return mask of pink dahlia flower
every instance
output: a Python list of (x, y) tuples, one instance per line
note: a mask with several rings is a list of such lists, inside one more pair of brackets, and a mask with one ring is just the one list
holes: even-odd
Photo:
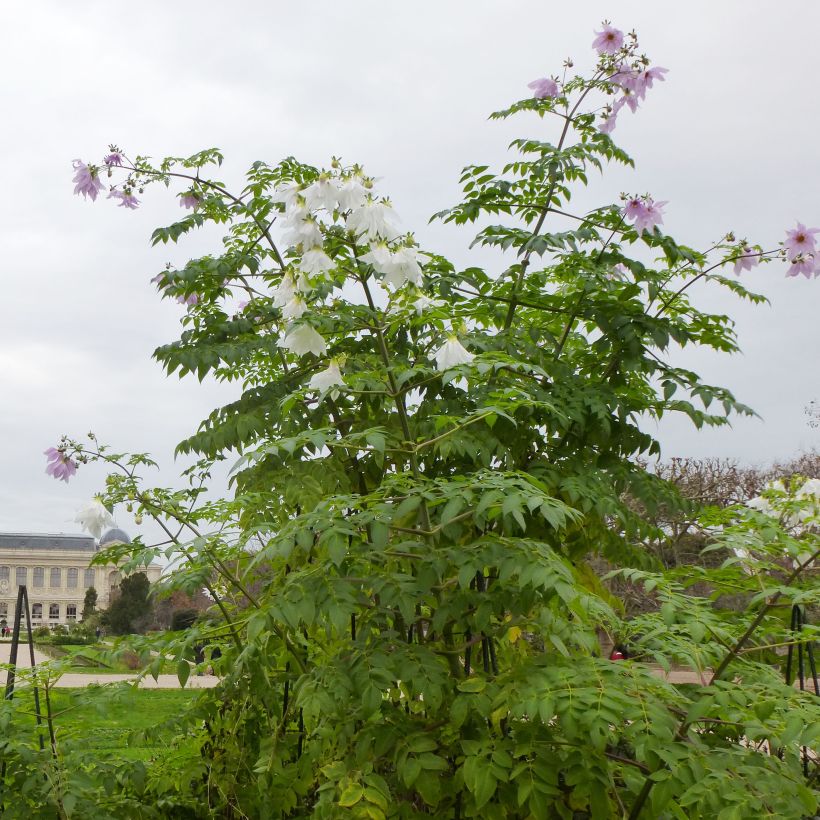
[(89, 166), (78, 159), (73, 161), (73, 166), (75, 173), (72, 181), (75, 183), (74, 194), (82, 194), (84, 198), (89, 197), (95, 201), (99, 192), (105, 187), (100, 179), (97, 168), (93, 166)]
[(528, 88), (533, 89), (533, 97), (537, 99), (552, 98), (558, 96), (558, 86), (555, 80), (547, 77), (545, 78), (540, 78), (528, 83)]
[(624, 38), (624, 33), (617, 29), (606, 23), (601, 32), (594, 32), (596, 37), (591, 46), (601, 54), (607, 54), (611, 55), (617, 53), (623, 44)]
[(44, 453), (48, 459), (46, 473), (59, 480), (68, 481), (76, 472), (78, 467), (77, 463), (70, 458), (62, 451), (56, 448), (50, 446)]
[(807, 228), (801, 223), (797, 223), (796, 228), (787, 232), (787, 238), (783, 244), (789, 256), (789, 259), (793, 259), (800, 254), (812, 254), (816, 251), (814, 234), (820, 233), (820, 229), (814, 228)]
[(733, 272), (738, 275), (744, 270), (748, 271), (759, 264), (759, 255), (753, 248), (747, 247), (742, 248), (742, 254), (734, 262)]
[(622, 210), (624, 218), (634, 221), (634, 225), (639, 234), (646, 230), (652, 231), (655, 226), (663, 223), (663, 206), (668, 203), (666, 201), (656, 202), (651, 197), (641, 198), (636, 197), (629, 200)]
[(647, 89), (652, 89), (654, 80), (665, 81), (664, 74), (668, 73), (668, 69), (658, 66), (652, 66), (639, 73), (637, 77), (638, 94), (642, 97)]
[(180, 207), (196, 210), (199, 206), (200, 200), (198, 196), (191, 192), (183, 194), (180, 198)]
[(108, 198), (119, 199), (119, 207), (124, 207), (130, 209), (136, 209), (139, 204), (139, 200), (131, 193), (117, 190), (113, 190), (109, 193)]
[(792, 263), (786, 274), (787, 276), (792, 277), (802, 274), (807, 278), (811, 278), (813, 274), (817, 275), (815, 268), (815, 260), (812, 254), (800, 254), (792, 260)]

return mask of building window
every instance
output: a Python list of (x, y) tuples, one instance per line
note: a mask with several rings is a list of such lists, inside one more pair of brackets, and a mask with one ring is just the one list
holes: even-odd
[(120, 584), (122, 577), (118, 571), (113, 571), (109, 573), (109, 600), (113, 601), (116, 596), (120, 593)]
[(6, 565), (2, 565), (0, 568), (0, 580), (10, 581), (10, 567)]
[(24, 565), (16, 567), (15, 578), (17, 587), (27, 585), (27, 569)]
[(31, 615), (32, 619), (41, 619), (42, 617), (43, 605), (40, 603), (33, 603), (32, 608)]
[(94, 579), (95, 571), (93, 568), (89, 568), (84, 571), (84, 587), (87, 588), (94, 586)]
[(61, 585), (61, 579), (62, 573), (61, 568), (57, 567), (52, 567), (50, 570), (50, 587), (55, 588), (59, 588)]
[(68, 604), (66, 608), (66, 620), (70, 622), (75, 622), (77, 618), (77, 606), (74, 604)]
[(59, 620), (60, 616), (60, 608), (59, 604), (53, 603), (49, 605), (49, 620)]
[(8, 615), (8, 603), (0, 603), (0, 618), (6, 619)]
[(67, 588), (76, 588), (78, 585), (78, 568), (67, 568)]
[[(33, 587), (43, 587), (44, 585), (45, 571), (43, 567), (33, 567)], [(19, 586), (19, 580), (18, 583)]]

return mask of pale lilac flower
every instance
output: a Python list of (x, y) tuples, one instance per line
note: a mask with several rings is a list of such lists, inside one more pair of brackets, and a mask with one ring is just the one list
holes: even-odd
[(312, 275), (323, 274), (333, 269), (335, 265), (333, 261), (329, 256), (320, 246), (315, 246), (304, 252), (300, 264), (300, 268), (305, 272)]
[(802, 274), (807, 278), (811, 278), (812, 274), (816, 275), (815, 266), (815, 260), (813, 254), (798, 254), (795, 258), (791, 260), (791, 265), (786, 274), (789, 278)]
[(752, 248), (747, 246), (742, 248), (742, 254), (734, 261), (733, 272), (738, 276), (743, 270), (748, 271), (759, 264), (759, 253)]
[(626, 219), (633, 220), (643, 219), (646, 211), (646, 206), (642, 198), (634, 197), (627, 201), (627, 203), (622, 210), (622, 214)]
[(606, 54), (611, 55), (617, 53), (623, 44), (624, 38), (624, 33), (617, 29), (606, 23), (601, 32), (593, 32), (597, 35), (592, 45), (601, 55)]
[(197, 293), (193, 293), (188, 296), (180, 295), (176, 297), (176, 301), (181, 304), (191, 306), (195, 305), (199, 302), (200, 298)]
[(244, 311), (245, 308), (250, 304), (250, 300), (240, 300), (237, 304), (237, 312)]
[(627, 87), (623, 87), (623, 96), (615, 104), (619, 103), (618, 108), (622, 107), (625, 103), (634, 114), (638, 110), (639, 104), (641, 98), (638, 93)]
[(122, 166), (124, 158), (120, 151), (114, 151), (105, 157), (103, 161), (105, 165), (110, 166), (115, 166), (119, 167)]
[(74, 194), (82, 194), (84, 198), (89, 197), (94, 201), (96, 200), (98, 193), (104, 189), (104, 185), (100, 179), (97, 168), (93, 166), (89, 166), (78, 159), (73, 161), (73, 166), (75, 173), (72, 181), (75, 183)]
[(667, 203), (667, 201), (655, 202), (650, 198), (647, 199), (645, 214), (640, 224), (639, 231), (646, 229), (651, 231), (658, 225), (663, 223), (663, 208)]
[(638, 73), (634, 89), (642, 99), (647, 89), (652, 89), (654, 80), (665, 81), (664, 74), (668, 73), (668, 69), (658, 66), (652, 66)]
[(124, 207), (130, 209), (135, 209), (139, 206), (139, 201), (132, 193), (116, 190), (111, 190), (107, 198), (119, 199), (119, 207)]
[(617, 123), (617, 113), (613, 110), (605, 117), (599, 127), (599, 132), (605, 134), (611, 134)]
[(621, 88), (628, 88), (634, 91), (639, 72), (634, 68), (628, 64), (622, 62), (617, 68), (616, 72), (608, 79), (608, 82)]
[(323, 355), (327, 351), (327, 346), (321, 335), (309, 325), (304, 324), (289, 328), (283, 339), (278, 342), (279, 347), (287, 350), (298, 356), (302, 356), (308, 353), (312, 353), (317, 356)]
[(359, 208), (365, 203), (367, 196), (367, 191), (359, 177), (355, 175), (337, 184), (337, 197), (338, 207), (340, 211), (344, 211)]
[(200, 199), (194, 192), (188, 192), (180, 196), (180, 207), (191, 210), (197, 210), (200, 203)]
[(554, 79), (547, 77), (540, 78), (528, 83), (528, 88), (533, 89), (533, 97), (537, 99), (553, 98), (557, 96), (559, 92), (557, 83)]
[(62, 451), (53, 447), (49, 447), (44, 453), (48, 459), (46, 473), (59, 480), (62, 480), (67, 483), (69, 478), (75, 474), (79, 465)]
[(158, 286), (161, 285), (166, 272), (162, 271), (150, 279), (150, 283), (155, 284)]
[(347, 229), (359, 236), (364, 236), (370, 241), (380, 239), (393, 240), (399, 235), (394, 223), (397, 218), (393, 209), (389, 204), (369, 198), (362, 206), (351, 211), (347, 217)]
[(451, 334), (446, 341), (431, 357), (435, 360), (437, 369), (443, 371), (462, 364), (468, 364), (474, 359), (474, 355), (463, 347), (455, 334)]
[(783, 244), (791, 260), (799, 254), (814, 254), (815, 250), (815, 240), (814, 235), (820, 233), (820, 229), (814, 228), (807, 228), (802, 223), (798, 223), (795, 229), (787, 231), (787, 238)]
[(639, 234), (646, 230), (652, 231), (656, 225), (663, 223), (663, 207), (667, 201), (656, 202), (650, 197), (643, 198), (631, 198), (621, 211), (626, 219), (634, 220), (634, 226)]
[(307, 305), (303, 298), (299, 295), (295, 295), (288, 303), (282, 307), (282, 317), (286, 320), (294, 320), (300, 318), (307, 310)]
[(333, 388), (344, 384), (339, 363), (337, 359), (332, 359), (326, 369), (313, 375), (308, 384), (308, 389), (317, 390), (323, 393)]
[(103, 505), (99, 499), (95, 497), (92, 501), (82, 507), (77, 511), (74, 521), (79, 524), (97, 539), (101, 537), (103, 530), (110, 527), (115, 526), (115, 522), (109, 510)]

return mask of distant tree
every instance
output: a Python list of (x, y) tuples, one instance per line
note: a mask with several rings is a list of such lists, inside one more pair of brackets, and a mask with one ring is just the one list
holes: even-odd
[[(154, 623), (158, 629), (171, 629), (175, 630), (186, 627), (173, 627), (173, 621), (178, 612), (194, 610), (195, 616), (206, 611), (213, 605), (213, 600), (200, 590), (189, 593), (182, 590), (175, 590), (169, 594), (159, 591), (154, 600)], [(158, 592), (155, 588), (154, 593)]]
[(172, 616), (170, 628), (173, 632), (191, 628), (199, 613), (197, 609), (181, 609), (174, 612)]
[(148, 596), (150, 585), (146, 573), (136, 573), (123, 579), (119, 585), (120, 593), (111, 603), (104, 615), (105, 626), (114, 634), (126, 634), (142, 631), (151, 619), (151, 606)]
[(83, 622), (95, 614), (98, 598), (97, 590), (92, 586), (87, 589), (85, 594), (82, 613)]

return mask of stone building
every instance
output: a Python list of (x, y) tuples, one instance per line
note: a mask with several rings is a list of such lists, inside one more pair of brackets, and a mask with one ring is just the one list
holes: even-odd
[[(115, 565), (90, 565), (91, 560), (100, 548), (115, 542), (130, 542), (127, 534), (119, 529), (111, 529), (102, 536), (98, 545), (92, 536), (0, 533), (0, 621), (12, 627), (19, 586), (27, 585), (33, 627), (65, 625), (81, 621), (86, 590), (93, 586), (98, 594), (97, 609), (108, 608), (112, 593), (116, 594), (122, 575)], [(143, 570), (152, 584), (159, 578), (162, 568), (153, 564)]]

